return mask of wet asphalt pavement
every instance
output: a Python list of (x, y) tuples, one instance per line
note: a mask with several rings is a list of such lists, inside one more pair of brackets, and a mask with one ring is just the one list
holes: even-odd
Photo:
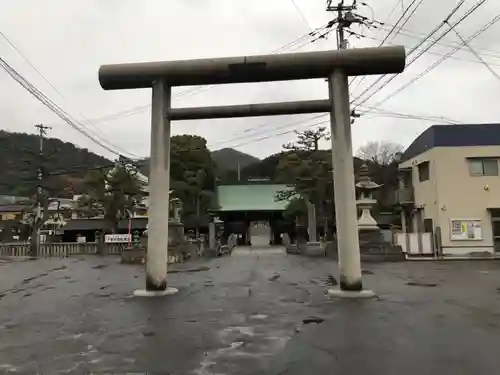
[[(336, 275), (335, 264), (329, 260), (286, 255), (280, 251), (237, 249), (232, 256), (204, 262), (209, 270), (198, 272), (178, 272), (170, 275), (169, 284), (180, 289), (174, 296), (151, 299), (131, 297), (131, 291), (143, 287), (143, 267), (120, 265), (117, 257), (89, 257), (0, 263), (0, 373), (34, 374), (135, 373), (164, 374), (302, 374), (407, 374), (498, 374), (500, 370), (500, 263), (475, 261), (438, 263), (422, 262), (365, 265), (364, 284), (378, 292), (380, 298), (371, 300), (332, 300), (325, 296), (329, 273)], [(201, 265), (191, 262), (175, 269)]]

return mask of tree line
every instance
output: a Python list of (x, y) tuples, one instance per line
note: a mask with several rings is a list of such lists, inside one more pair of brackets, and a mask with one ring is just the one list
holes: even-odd
[[(288, 202), (285, 218), (302, 222), (307, 218), (307, 201), (315, 205), (320, 222), (327, 226), (329, 221), (333, 220), (334, 205), (333, 176), (331, 150), (321, 148), (322, 143), (329, 140), (330, 134), (324, 126), (313, 130), (296, 132), (297, 140), (284, 145), (281, 152), (244, 168), (241, 172), (244, 178), (240, 183), (251, 177), (268, 178), (273, 182), (287, 185), (291, 188), (280, 192), (275, 199)], [(171, 198), (178, 198), (182, 203), (182, 220), (194, 223), (198, 235), (200, 226), (205, 222), (209, 212), (217, 209), (217, 204), (215, 188), (219, 184), (235, 183), (233, 171), (221, 171), (212, 158), (205, 139), (195, 135), (178, 135), (171, 138), (171, 148), (170, 187), (172, 191)], [(141, 168), (140, 163), (118, 163), (111, 169), (106, 169), (90, 171), (85, 179), (85, 192), (79, 200), (79, 210), (88, 216), (97, 215), (104, 217), (108, 230), (117, 231), (119, 221), (137, 213), (144, 213), (145, 208), (142, 203), (146, 195), (140, 182), (137, 178), (137, 174), (141, 169), (146, 176), (149, 172), (146, 161)], [(383, 185), (376, 197), (379, 202), (379, 210), (393, 211), (395, 204), (393, 197), (398, 185), (397, 163), (403, 147), (398, 144), (389, 142), (370, 142), (359, 149), (354, 160), (355, 173), (363, 163), (367, 164), (373, 180)]]
[[(292, 188), (278, 193), (276, 199), (288, 202), (284, 217), (290, 220), (294, 220), (303, 226), (307, 226), (307, 202), (315, 205), (318, 225), (322, 226), (325, 234), (329, 233), (330, 224), (334, 221), (335, 204), (334, 202), (333, 171), (331, 149), (321, 149), (320, 144), (330, 140), (330, 134), (326, 127), (320, 127), (314, 130), (307, 130), (296, 133), (297, 138), (295, 142), (285, 144), (279, 157), (273, 160), (276, 164), (276, 181), (287, 185)], [(375, 195), (378, 203), (377, 211), (397, 212), (398, 206), (394, 199), (394, 193), (398, 186), (398, 164), (403, 148), (400, 144), (385, 141), (383, 142), (370, 142), (360, 148), (354, 158), (355, 180), (360, 168), (364, 163), (368, 166), (371, 178), (376, 182), (384, 186)]]
[[(243, 182), (250, 177), (268, 178), (272, 182), (288, 185), (292, 188), (279, 193), (276, 199), (289, 201), (284, 217), (293, 220), (304, 220), (306, 216), (306, 201), (315, 204), (320, 223), (331, 221), (334, 210), (334, 195), (331, 150), (322, 148), (322, 144), (329, 140), (330, 134), (325, 127), (297, 132), (295, 141), (284, 145), (282, 151), (245, 167), (240, 172), (238, 177), (235, 170), (222, 170), (214, 161), (205, 139), (194, 135), (176, 135), (171, 138), (171, 164), (170, 171), (172, 198), (178, 198), (182, 203), (182, 221), (191, 221), (197, 229), (205, 222), (209, 212), (217, 209), (215, 189), (217, 185)], [(148, 160), (133, 161), (122, 158), (103, 167), (88, 168), (84, 178), (75, 180), (67, 177), (64, 189), (68, 196), (80, 195), (75, 211), (86, 217), (99, 216), (104, 217), (105, 231), (116, 232), (120, 221), (133, 215), (147, 212), (144, 202), (147, 194), (138, 176), (139, 172), (149, 176)], [(398, 184), (397, 168), (398, 158), (402, 150), (400, 145), (389, 142), (370, 142), (361, 148), (354, 159), (354, 167), (356, 172), (363, 163), (367, 163), (373, 179), (384, 186), (377, 196), (381, 209), (392, 209), (394, 204), (391, 198)], [(51, 192), (45, 188), (40, 198), (44, 215), (37, 224), (33, 214), (36, 201), (33, 195), (31, 205), (26, 206), (26, 219), (32, 234), (47, 218)], [(82, 175), (81, 169), (77, 174)]]

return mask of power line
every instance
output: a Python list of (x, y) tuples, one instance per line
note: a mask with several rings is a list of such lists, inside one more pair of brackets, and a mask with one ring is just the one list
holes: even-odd
[[(363, 109), (363, 114), (366, 113), (374, 114), (378, 116), (393, 118), (413, 120), (420, 120), (432, 122), (441, 122), (449, 124), (462, 124), (462, 122), (456, 120), (441, 116), (415, 115), (406, 113), (383, 110), (370, 106), (365, 105), (360, 109)], [(269, 134), (269, 131), (274, 131), (280, 129), (286, 129), (301, 123), (313, 120), (318, 120), (329, 115), (327, 114), (321, 114), (305, 120), (285, 124), (279, 127), (250, 136), (251, 137), (258, 135), (263, 135), (259, 137), (244, 142), (231, 145), (232, 144), (219, 145), (221, 144), (210, 145), (210, 147), (218, 146), (224, 148), (230, 147), (233, 148), (276, 137), (294, 132), (296, 128), (275, 134)], [(330, 120), (326, 120), (315, 123), (306, 126), (307, 128), (328, 122)], [(249, 139), (245, 136), (238, 139)], [(234, 141), (238, 141), (237, 137)], [(228, 140), (224, 143), (230, 142)]]
[[(401, 35), (409, 38), (416, 39), (420, 39), (427, 34), (405, 28), (402, 28), (400, 32)], [(490, 56), (494, 58), (500, 59), (500, 51), (488, 48), (481, 48), (481, 52), (483, 55)], [(459, 42), (449, 41), (450, 42), (438, 41), (437, 45), (449, 47), (454, 47), (459, 44)], [(384, 25), (378, 27), (381, 30), (386, 30), (390, 29)], [(365, 35), (362, 37), (374, 38)]]
[(371, 114), (374, 116), (380, 116), (385, 117), (406, 119), (421, 120), (429, 121), (434, 122), (440, 122), (452, 125), (458, 124), (462, 124), (464, 123), (447, 117), (441, 116), (414, 115), (406, 113), (396, 112), (381, 109), (369, 106), (363, 106), (362, 111), (364, 108), (363, 114)]
[(49, 86), (62, 97), (65, 97), (52, 82), (33, 64), (30, 60), (4, 33), (0, 31), (0, 35), (25, 61), (25, 62), (29, 64), (31, 68), (37, 72), (44, 80)]
[[(463, 122), (458, 121), (445, 117), (437, 116), (415, 115), (405, 113), (383, 110), (368, 106), (363, 106), (361, 114), (369, 114), (373, 116), (376, 116), (408, 120), (416, 120), (432, 122), (434, 123), (439, 122), (446, 123), (451, 125), (458, 124), (463, 124)], [(110, 163), (93, 167), (89, 167), (86, 165), (75, 166), (69, 169), (46, 173), (46, 176), (52, 176), (76, 174), (83, 170), (87, 171), (109, 169), (115, 167), (117, 163)], [(295, 132), (296, 128), (273, 134), (269, 134), (232, 145), (222, 146), (214, 150), (211, 150), (212, 152), (229, 147), (233, 148), (254, 143), (260, 141), (277, 137)], [(304, 128), (309, 128), (328, 123), (330, 120), (323, 120), (308, 125)], [(191, 148), (189, 149), (178, 149), (174, 152), (191, 152), (201, 150), (206, 150), (203, 148)], [(145, 166), (146, 160), (134, 161), (135, 166), (139, 168), (143, 163)], [(297, 124), (297, 122), (284, 125), (280, 128), (290, 127)], [(317, 120), (328, 115), (327, 113), (313, 118)], [(311, 118), (301, 122), (309, 121), (313, 119)], [(234, 141), (245, 138), (247, 137), (242, 137)]]
[[(231, 148), (240, 147), (244, 145), (245, 145), (272, 138), (283, 135), (288, 134), (295, 132), (296, 129), (291, 129), (293, 130), (290, 130), (271, 135), (269, 135), (257, 138), (258, 139), (251, 140), (234, 145), (223, 147), (225, 148), (229, 147)], [(331, 120), (325, 120), (319, 122), (308, 125), (307, 128), (310, 128), (319, 125), (327, 123)]]
[[(396, 29), (401, 21), (403, 21), (404, 18), (406, 14), (417, 0), (413, 0), (406, 8), (396, 22), (388, 32), (383, 40), (379, 43), (378, 47), (381, 47), (388, 39), (391, 35)], [(366, 78), (366, 76), (364, 76), (360, 78), (360, 79), (357, 83), (356, 87), (352, 89), (354, 90), (357, 89)], [(421, 0), (419, 4), (415, 7), (413, 12), (409, 15), (405, 23), (406, 24), (414, 13), (420, 4), (421, 4), (422, 0)], [(389, 18), (390, 16), (394, 11), (397, 5), (397, 3), (394, 8), (391, 12), (388, 17)], [(356, 78), (356, 77), (350, 82), (353, 83)], [(401, 29), (401, 28), (397, 31), (398, 33)]]
[(401, 31), (407, 23), (408, 23), (419, 8), (423, 2), (425, 0), (420, 0), (416, 5), (403, 23), (399, 26), (394, 34), (391, 38), (391, 40), (392, 42)]
[[(445, 21), (449, 19), (463, 4), (465, 0), (461, 0), (452, 10), (445, 19), (439, 24), (429, 33), (415, 46), (408, 52), (407, 56), (410, 56), (416, 51), (441, 28), (442, 28), (445, 23)], [(362, 97), (366, 93), (368, 92), (388, 75), (384, 74), (374, 81), (371, 85), (364, 89), (362, 93), (357, 96), (353, 101), (353, 102)], [(405, 69), (415, 61), (408, 62)], [(397, 76), (393, 76), (388, 82), (396, 77)], [(366, 100), (365, 101), (360, 104), (363, 104)]]
[[(449, 56), (449, 58), (456, 60), (467, 62), (475, 63), (478, 64), (482, 64), (482, 62), (477, 60), (468, 58), (453, 56)], [(362, 35), (355, 32), (349, 32), (354, 36), (360, 38), (367, 38), (378, 42), (381, 40), (380, 39), (373, 36)], [(440, 57), (445, 56), (445, 53), (441, 53), (428, 51), (426, 53), (431, 55), (440, 56)], [(500, 64), (491, 63), (487, 63), (491, 66), (500, 66)], [(398, 45), (402, 45), (405, 47), (410, 48), (410, 46), (407, 46), (401, 43), (398, 43)], [(455, 47), (459, 44), (453, 44), (452, 47)], [(395, 45), (393, 44), (388, 44), (391, 45)], [(449, 43), (448, 46), (450, 46)], [(365, 77), (367, 76), (362, 76)]]
[(297, 4), (295, 0), (291, 0), (296, 10), (297, 11), (301, 18), (308, 28), (310, 32), (313, 32), (313, 30), (303, 13)]
[[(280, 53), (284, 51), (293, 47), (297, 47), (295, 49), (301, 48), (305, 45), (310, 43), (309, 39), (313, 36), (317, 35), (321, 30), (325, 29), (328, 25), (328, 23), (317, 28), (310, 33), (306, 34), (301, 37), (294, 40), (273, 51), (272, 53)], [(148, 109), (152, 105), (148, 104), (146, 105), (139, 106), (123, 111), (122, 111), (99, 118), (93, 119), (94, 122), (103, 121), (108, 121), (116, 119), (122, 116), (127, 116), (136, 114)], [(201, 88), (197, 88), (189, 90), (187, 90), (176, 95), (173, 97), (179, 97), (185, 95), (192, 94), (188, 96), (196, 95), (200, 90), (207, 90), (212, 88), (217, 85), (212, 85), (210, 86), (205, 86)], [(259, 128), (270, 125), (266, 123), (256, 127)], [(251, 128), (244, 130), (245, 133), (254, 129)], [(237, 140), (237, 138), (222, 142), (227, 142)]]
[[(431, 32), (427, 34), (423, 40), (411, 49), (407, 55), (410, 56), (414, 52), (429, 39), (444, 25), (444, 21), (437, 25)], [(353, 101), (357, 100), (370, 90), (387, 76), (387, 74), (384, 74), (377, 79), (360, 94), (356, 97)], [(449, 19), (461, 6), (465, 0), (461, 0), (455, 7), (448, 15), (446, 19)], [(406, 64), (406, 68), (412, 63), (410, 62)], [(410, 6), (414, 3), (412, 2)], [(395, 75), (394, 77), (390, 79), (394, 79)], [(362, 80), (365, 78), (364, 76)], [(381, 46), (382, 44), (378, 45)]]
[[(390, 94), (375, 104), (374, 103), (374, 107), (377, 107), (386, 102), (413, 84), (421, 78), (430, 72), (442, 63), (448, 58), (456, 52), (463, 47), (467, 45), (468, 42), (474, 39), (478, 36), (484, 32), (500, 20), (500, 15), (495, 17), (472, 35), (468, 39), (463, 41), (462, 44), (456, 47), (418, 75)], [(494, 71), (492, 72), (496, 77), (500, 79)], [(450, 26), (450, 31), (454, 27)], [(491, 68), (488, 66), (489, 70)]]
[(95, 137), (89, 134), (90, 130), (73, 118), (64, 110), (56, 104), (18, 72), (0, 56), (0, 67), (34, 97), (55, 114), (73, 128), (97, 144), (111, 153), (117, 155), (121, 154), (119, 152), (107, 145), (105, 140), (101, 141), (99, 136), (94, 134)]
[[(234, 148), (292, 133), (296, 130), (296, 125), (313, 120), (318, 120), (329, 115), (327, 114), (321, 114), (307, 119), (284, 124), (279, 127), (251, 135), (249, 140), (247, 136), (237, 137), (233, 139), (210, 145), (207, 147), (212, 148), (217, 147), (214, 151), (229, 147)], [(383, 110), (368, 106), (363, 106), (363, 110), (362, 114), (371, 114), (377, 116), (410, 120), (420, 120), (432, 122), (441, 122), (451, 124), (461, 124), (461, 122), (445, 117), (419, 115)], [(100, 170), (114, 167), (116, 163), (111, 163), (90, 168), (84, 165), (74, 167), (70, 169), (48, 173), (47, 175), (52, 176), (72, 174), (80, 173), (82, 169), (87, 171), (92, 170)], [(176, 153), (199, 151), (204, 151), (205, 148), (196, 148), (191, 148), (171, 150)], [(305, 124), (307, 129), (330, 122), (328, 119), (309, 124)], [(295, 128), (276, 133), (268, 133), (274, 131), (281, 129), (287, 129), (293, 126)], [(140, 160), (134, 162), (138, 168), (146, 160)], [(245, 141), (233, 144), (230, 142), (234, 142), (245, 139)], [(256, 136), (260, 136), (257, 138), (251, 138)]]
[[(0, 31), (0, 35), (23, 59), (51, 88), (62, 98), (68, 102), (68, 99), (43, 72), (34, 65), (31, 61), (11, 39), (7, 37), (4, 33)], [(107, 136), (103, 131), (96, 126), (82, 113), (79, 114), (86, 120), (86, 122), (90, 125), (104, 136), (99, 138), (102, 140), (116, 148), (118, 150), (123, 152), (128, 153), (127, 151), (122, 149), (118, 146), (108, 141), (104, 138)]]
[[(381, 24), (386, 24), (389, 20), (392, 15), (396, 10), (397, 9), (399, 4), (401, 4), (403, 12), (404, 12), (404, 7), (403, 0), (396, 0), (396, 1), (392, 10), (391, 10), (386, 18), (386, 20)], [(377, 35), (380, 31), (380, 28), (377, 33)]]
[[(281, 47), (269, 53), (274, 54), (280, 53), (295, 46), (299, 43), (301, 43), (304, 39), (309, 38), (314, 35), (317, 31), (325, 27), (326, 26), (322, 26), (313, 30), (307, 34), (293, 41), (288, 43)], [(218, 86), (219, 85), (207, 85), (209, 86), (205, 86), (198, 88), (194, 88), (190, 95), (188, 96), (193, 96), (201, 92), (209, 90)], [(183, 96), (184, 92), (179, 94), (179, 96)], [(295, 50), (302, 47), (300, 47), (293, 49)]]
[[(229, 140), (221, 141), (211, 145), (211, 148), (215, 146), (220, 147), (221, 145), (229, 143), (240, 140), (244, 138), (253, 137), (262, 134), (270, 133), (268, 132), (278, 130), (283, 128), (287, 128), (296, 125), (301, 124), (305, 122), (317, 119), (325, 116), (328, 114), (322, 114), (320, 115), (316, 115), (307, 119), (303, 119), (289, 123), (283, 124), (279, 126), (276, 126), (271, 129), (267, 129), (250, 135), (247, 134), (230, 139)], [(269, 124), (263, 124), (259, 127), (262, 127)]]
[[(406, 8), (403, 12), (399, 19), (397, 21), (393, 26), (386, 36), (382, 41), (379, 46), (381, 46), (387, 41), (389, 37), (393, 36), (392, 40), (395, 38), (400, 31), (406, 24), (411, 18), (414, 14), (423, 1), (424, 0), (420, 0), (419, 2), (411, 12), (401, 26), (398, 28), (399, 24), (404, 18), (407, 12), (409, 12), (411, 8), (416, 2), (418, 0), (413, 0)], [(394, 35), (391, 34), (395, 31)]]
[[(409, 55), (416, 51), (429, 39), (446, 24), (448, 23), (450, 18), (454, 15), (463, 4), (465, 0), (461, 0), (453, 9), (448, 16), (419, 43), (410, 50)], [(406, 64), (406, 69), (443, 38), (452, 30), (447, 30), (435, 39)], [(453, 24), (453, 28), (457, 26), (472, 14), (477, 8), (483, 4), (487, 0), (481, 0), (471, 8), (460, 18)], [(356, 107), (363, 104), (385, 87), (389, 83), (399, 75), (393, 75), (375, 91), (373, 93), (356, 105)], [(354, 101), (359, 99), (385, 77), (387, 76), (387, 73), (378, 79), (353, 100)]]
[[(280, 53), (286, 50), (294, 51), (318, 39), (318, 34), (328, 26), (328, 23), (325, 24), (298, 38), (270, 52), (271, 53)], [(111, 121), (122, 117), (134, 115), (141, 113), (147, 110), (151, 107), (151, 104), (145, 104), (100, 117), (91, 119), (93, 123), (100, 122)], [(216, 87), (218, 85), (207, 85), (209, 86), (197, 87), (185, 90), (173, 96), (174, 99), (186, 96), (190, 97), (211, 89)], [(317, 38), (310, 40), (313, 37)]]
[[(374, 115), (385, 117), (401, 119), (426, 121), (433, 122), (439, 122), (437, 121), (445, 122), (449, 124), (456, 124), (461, 122), (451, 122), (438, 117), (425, 117), (414, 115), (402, 114), (386, 112), (379, 112)], [(234, 148), (239, 147), (250, 144), (260, 141), (269, 139), (288, 134), (295, 132), (295, 127), (294, 129), (281, 132), (278, 133), (260, 137), (256, 139), (249, 140), (244, 142), (231, 145), (224, 146), (223, 148)], [(307, 125), (306, 128), (310, 128), (316, 126), (324, 124), (329, 123), (330, 119), (322, 121)]]
[(500, 77), (482, 57), (472, 48), (469, 42), (465, 40), (457, 30), (453, 28), (453, 30), (457, 36), (461, 41), (469, 50), (479, 61), (481, 63), (500, 81)]

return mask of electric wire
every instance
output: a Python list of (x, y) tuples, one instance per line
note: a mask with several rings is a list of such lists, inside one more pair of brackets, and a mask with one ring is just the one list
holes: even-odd
[[(31, 61), (12, 40), (8, 38), (6, 34), (0, 31), (0, 35), (23, 59), (53, 90), (62, 98), (67, 101), (69, 100), (42, 71), (35, 66)], [(94, 127), (96, 131), (100, 132), (103, 136), (98, 136), (102, 141), (107, 143), (119, 151), (126, 154), (134, 155), (125, 150), (119, 146), (114, 144), (110, 142), (105, 138), (107, 135), (87, 118), (83, 113), (79, 113), (86, 121), (90, 125)]]
[[(491, 20), (466, 40), (465, 40), (459, 45), (453, 49), (416, 76), (391, 93), (372, 106), (377, 107), (386, 102), (410, 86), (429, 73), (445, 61), (450, 57), (456, 52), (465, 46), (471, 41), (476, 38), (500, 20), (500, 14)], [(450, 26), (450, 31), (452, 30), (454, 26)]]
[[(422, 40), (408, 52), (408, 56), (412, 55), (416, 51), (428, 40), (445, 25), (449, 23), (450, 18), (454, 15), (463, 4), (465, 0), (461, 0), (452, 10), (444, 20), (439, 24)], [(413, 57), (410, 60), (406, 65), (406, 69), (416, 61), (425, 53), (447, 35), (452, 30), (447, 30), (440, 35), (422, 50)], [(487, 0), (481, 0), (471, 8), (451, 26), (456, 27), (466, 19)], [(365, 103), (384, 88), (390, 82), (397, 77), (397, 75), (393, 75), (377, 89), (367, 97), (360, 102), (356, 104), (354, 108)], [(368, 87), (351, 102), (354, 102), (359, 99), (368, 92), (383, 79), (388, 75), (384, 74)]]
[(493, 75), (496, 79), (500, 80), (500, 75), (482, 58), (470, 44), (469, 41), (465, 40), (457, 30), (453, 28), (453, 30), (457, 36), (461, 41), (469, 50), (478, 60), (478, 62), (484, 65)]
[(0, 57), (0, 66), (8, 75), (22, 86), (26, 90), (50, 110), (69, 125), (83, 135), (104, 149), (115, 155), (121, 155), (115, 149), (109, 146), (104, 142), (98, 139), (98, 135), (92, 136), (89, 131), (83, 124), (81, 124), (68, 113), (56, 104), (18, 72), (4, 59)]

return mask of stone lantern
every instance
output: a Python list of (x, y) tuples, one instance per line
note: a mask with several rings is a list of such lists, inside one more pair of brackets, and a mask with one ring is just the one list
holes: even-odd
[(170, 201), (170, 205), (172, 209), (172, 214), (171, 221), (178, 223), (182, 222), (181, 221), (182, 201), (178, 198), (172, 198)]
[(356, 187), (359, 192), (359, 197), (357, 201), (357, 205), (361, 211), (361, 215), (358, 219), (358, 227), (359, 231), (376, 231), (380, 230), (375, 219), (373, 217), (371, 212), (373, 208), (378, 202), (373, 197), (373, 192), (382, 187), (383, 185), (378, 184), (371, 180), (369, 176), (368, 166), (364, 163), (361, 167), (359, 172), (360, 178), (358, 183), (356, 183)]

